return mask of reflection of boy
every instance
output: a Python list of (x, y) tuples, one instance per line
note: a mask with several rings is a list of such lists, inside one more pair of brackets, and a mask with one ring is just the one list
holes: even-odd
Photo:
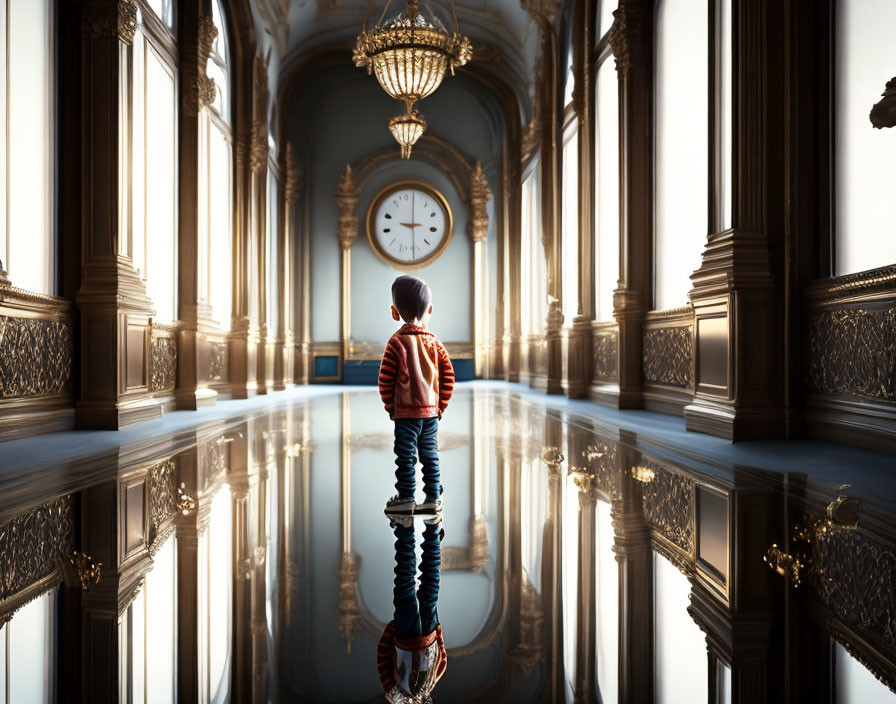
[(394, 618), (386, 627), (379, 643), (377, 654), (377, 663), (381, 685), (387, 700), (393, 704), (420, 704), (431, 702), (430, 694), (447, 667), (447, 657), (437, 612), (440, 572), (440, 545), (443, 535), (437, 520), (427, 521), (423, 533), (419, 588), (415, 588), (417, 570), (413, 518), (392, 520), (395, 537), (396, 564), (393, 596)]

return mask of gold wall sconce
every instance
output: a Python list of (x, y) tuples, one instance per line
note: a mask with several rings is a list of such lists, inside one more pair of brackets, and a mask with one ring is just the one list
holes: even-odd
[(827, 506), (824, 518), (817, 518), (807, 523), (800, 523), (795, 526), (792, 541), (795, 549), (793, 553), (787, 553), (776, 544), (772, 544), (763, 559), (770, 568), (787, 579), (793, 588), (798, 588), (804, 580), (819, 573), (810, 554), (812, 541), (819, 543), (828, 539), (837, 532), (845, 530), (852, 531), (857, 530), (860, 515), (861, 503), (858, 499), (841, 495)]
[(87, 554), (75, 550), (69, 560), (69, 561), (76, 571), (82, 591), (87, 591), (97, 586), (102, 578), (102, 569), (103, 563), (97, 562)]

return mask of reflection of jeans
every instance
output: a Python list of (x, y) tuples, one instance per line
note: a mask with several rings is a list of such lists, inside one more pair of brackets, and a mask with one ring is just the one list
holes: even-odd
[(396, 457), (396, 489), (400, 497), (413, 497), (416, 489), (415, 475), (418, 451), (422, 467), (425, 493), (428, 499), (437, 499), (441, 493), (437, 434), (438, 428), (438, 419), (434, 418), (408, 418), (395, 419), (395, 438), (394, 449)]
[(441, 557), (440, 546), (443, 534), (439, 525), (426, 524), (423, 533), (420, 585), (418, 590), (416, 584), (415, 530), (413, 526), (406, 527), (396, 523), (394, 527), (395, 540), (395, 575), (393, 596), (395, 637), (403, 640), (429, 635), (438, 626), (437, 604), (439, 589)]

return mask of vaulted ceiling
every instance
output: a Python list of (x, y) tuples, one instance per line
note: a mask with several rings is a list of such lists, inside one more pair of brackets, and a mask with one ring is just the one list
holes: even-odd
[[(364, 0), (252, 0), (264, 30), (272, 37), (279, 56), (279, 73), (282, 79), (289, 75), (308, 57), (325, 49), (344, 48), (348, 55), (361, 26), (368, 3)], [(474, 51), (474, 62), (483, 62), (516, 93), (521, 103), (526, 104), (532, 67), (537, 48), (537, 28), (521, 6), (519, 0), (464, 0), (456, 5), (460, 31), (472, 38)], [(450, 26), (450, 7), (447, 0), (424, 0), (423, 7), (433, 12)], [(387, 0), (374, 0), (370, 22), (375, 22), (383, 12)], [(403, 6), (403, 0), (391, 0), (386, 17), (397, 15)]]

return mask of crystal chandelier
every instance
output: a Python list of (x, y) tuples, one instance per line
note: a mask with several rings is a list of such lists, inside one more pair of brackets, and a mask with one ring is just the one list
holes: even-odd
[(427, 127), (426, 122), (422, 115), (415, 110), (410, 110), (404, 114), (396, 116), (389, 121), (389, 129), (401, 147), (401, 156), (404, 160), (410, 158), (412, 147), (422, 135)]
[(389, 127), (401, 145), (403, 158), (409, 157), (411, 147), (425, 130), (425, 120), (413, 108), (414, 103), (432, 94), (440, 85), (447, 71), (466, 64), (472, 56), (472, 47), (469, 39), (458, 31), (454, 0), (449, 0), (454, 22), (454, 31), (450, 33), (434, 15), (427, 19), (421, 14), (419, 0), (407, 0), (402, 12), (390, 20), (382, 22), (392, 0), (388, 0), (378, 24), (368, 29), (368, 21), (374, 0), (370, 0), (364, 19), (361, 33), (357, 38), (353, 56), (356, 66), (368, 68), (368, 73), (374, 73), (381, 86), (390, 96), (405, 103), (406, 113), (390, 120)]

